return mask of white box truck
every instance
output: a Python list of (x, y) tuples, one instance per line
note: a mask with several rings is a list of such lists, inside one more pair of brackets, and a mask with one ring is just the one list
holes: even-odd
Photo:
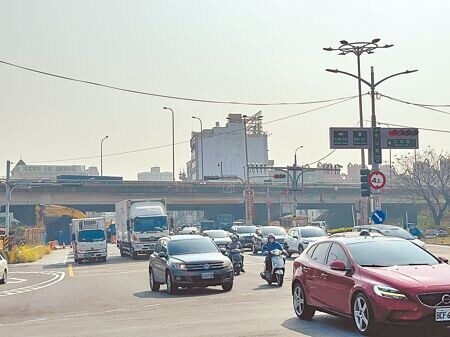
[(116, 231), (117, 245), (120, 251), (121, 256), (128, 256), (133, 259), (137, 258), (139, 254), (143, 254), (150, 255), (153, 251), (157, 242), (161, 237), (169, 235), (168, 226), (168, 221), (165, 199), (136, 199), (132, 200), (126, 200), (116, 203)]
[(105, 218), (101, 217), (96, 218), (72, 219), (72, 244), (74, 255), (74, 260), (80, 264), (84, 261), (93, 260), (99, 260), (106, 263), (107, 255), (107, 246), (105, 224)]

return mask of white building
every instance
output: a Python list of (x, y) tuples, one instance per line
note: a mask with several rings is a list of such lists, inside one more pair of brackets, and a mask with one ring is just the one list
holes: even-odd
[(62, 175), (80, 175), (99, 176), (97, 167), (91, 167), (87, 168), (83, 165), (27, 165), (23, 160), (19, 160), (19, 161), (11, 171), (11, 179), (24, 179), (47, 180), (51, 180), (56, 179), (57, 176)]
[(172, 172), (161, 172), (160, 167), (151, 167), (150, 172), (139, 172), (138, 175), (138, 181), (172, 181)]
[[(200, 132), (193, 132), (190, 143), (191, 147), (191, 159), (187, 164), (187, 180), (201, 180), (203, 176), (237, 176), (245, 180), (245, 171), (246, 157), (244, 125), (243, 115), (239, 114), (229, 114), (226, 126), (222, 127), (216, 121), (216, 126), (211, 129), (203, 129), (203, 137)], [(248, 162), (262, 164), (270, 165), (268, 158), (268, 148), (267, 135), (262, 129), (261, 117), (258, 114), (248, 118), (247, 126), (246, 130), (247, 138)], [(202, 152), (201, 139), (203, 138), (203, 168), (204, 172), (202, 172)], [(249, 176), (261, 175), (261, 173), (254, 173), (250, 172)]]

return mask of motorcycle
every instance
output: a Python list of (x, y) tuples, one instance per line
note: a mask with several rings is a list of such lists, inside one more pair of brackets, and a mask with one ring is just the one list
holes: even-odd
[(235, 275), (239, 275), (241, 271), (242, 267), (242, 261), (241, 250), (239, 249), (231, 249), (233, 250), (229, 251), (229, 257), (233, 265), (234, 273)]
[(283, 284), (285, 271), (285, 256), (283, 255), (283, 251), (279, 250), (280, 249), (276, 249), (268, 253), (271, 258), (271, 262), (272, 266), (271, 271), (260, 272), (262, 273), (260, 275), (262, 279), (266, 280), (270, 286), (275, 281), (280, 288)]

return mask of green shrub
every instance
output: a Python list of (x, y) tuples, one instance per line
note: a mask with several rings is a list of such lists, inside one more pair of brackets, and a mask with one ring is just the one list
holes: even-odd
[(347, 232), (351, 232), (353, 228), (354, 227), (342, 227), (340, 228), (332, 229), (328, 231), (330, 235), (340, 233)]

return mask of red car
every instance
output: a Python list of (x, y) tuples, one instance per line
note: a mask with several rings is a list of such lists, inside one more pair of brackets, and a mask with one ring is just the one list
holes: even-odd
[(312, 319), (316, 310), (340, 316), (352, 318), (358, 331), (365, 336), (371, 334), (378, 323), (414, 324), (449, 327), (450, 323), (450, 267), (445, 258), (438, 258), (425, 250), (406, 240), (389, 237), (358, 236), (330, 238), (313, 244), (294, 261), (292, 289), (294, 311), (300, 319)]

